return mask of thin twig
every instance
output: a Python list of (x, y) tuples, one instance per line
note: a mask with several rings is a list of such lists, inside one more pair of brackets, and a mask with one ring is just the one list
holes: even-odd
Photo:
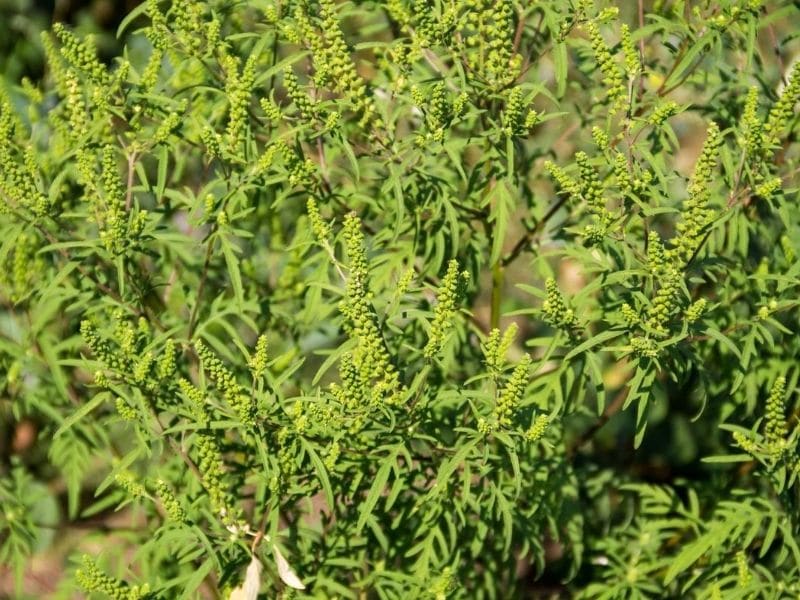
[(568, 199), (568, 195), (563, 195), (557, 202), (553, 204), (546, 214), (517, 242), (509, 253), (501, 262), (502, 266), (507, 266), (519, 257), (522, 253), (530, 244), (538, 233), (540, 233), (544, 226), (557, 212), (565, 203)]
[(579, 449), (593, 439), (600, 429), (617, 413), (621, 410), (627, 397), (629, 392), (629, 388), (627, 382), (618, 392), (612, 401), (590, 427), (585, 430), (580, 436), (573, 441), (567, 451), (567, 456), (571, 461), (575, 456)]
[(196, 326), (199, 313), (199, 308), (202, 301), (202, 296), (207, 278), (211, 260), (214, 243), (213, 229), (209, 236), (203, 268), (199, 285), (197, 290), (196, 299), (190, 318), (187, 339), (191, 340)]

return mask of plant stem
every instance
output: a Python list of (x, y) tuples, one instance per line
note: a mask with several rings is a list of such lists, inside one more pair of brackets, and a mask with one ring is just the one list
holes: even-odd
[(491, 309), (490, 320), (490, 330), (499, 327), (501, 300), (502, 302), (502, 289), (504, 278), (504, 268), (500, 259), (493, 265), (492, 272)]

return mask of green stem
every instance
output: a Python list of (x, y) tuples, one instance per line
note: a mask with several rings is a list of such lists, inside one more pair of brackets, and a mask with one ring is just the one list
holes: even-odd
[(504, 278), (504, 268), (500, 259), (492, 266), (492, 281), (491, 302), (490, 329), (499, 328), (500, 311), (500, 307), (502, 299), (502, 289)]

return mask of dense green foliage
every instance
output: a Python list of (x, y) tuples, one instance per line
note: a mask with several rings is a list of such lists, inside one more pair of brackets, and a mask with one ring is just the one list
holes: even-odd
[(149, 0), (119, 25), (126, 50), (108, 65), (99, 59), (92, 39), (59, 24), (41, 38), (48, 72), (41, 83), (6, 81), (0, 92), (0, 430), (0, 564), (8, 564), (22, 598), (31, 557), (47, 553), (59, 531), (73, 542), (57, 593), (67, 598), (78, 585), (92, 597), (133, 598), (323, 598), (797, 598), (800, 590), (798, 418), (800, 249), (798, 106), (800, 83), (796, 2), (748, 0), (601, 5), (586, 1), (404, 0), (336, 2), (332, 0)]

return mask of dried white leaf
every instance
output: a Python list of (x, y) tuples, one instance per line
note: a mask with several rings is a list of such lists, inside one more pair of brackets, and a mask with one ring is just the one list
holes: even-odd
[(245, 579), (243, 583), (232, 591), (228, 600), (256, 600), (257, 598), (261, 582), (260, 577), (261, 577), (262, 565), (254, 555), (247, 569)]
[(305, 586), (291, 567), (280, 551), (277, 545), (273, 544), (273, 551), (275, 556), (278, 573), (282, 581), (288, 586), (294, 589), (300, 590), (304, 590)]

